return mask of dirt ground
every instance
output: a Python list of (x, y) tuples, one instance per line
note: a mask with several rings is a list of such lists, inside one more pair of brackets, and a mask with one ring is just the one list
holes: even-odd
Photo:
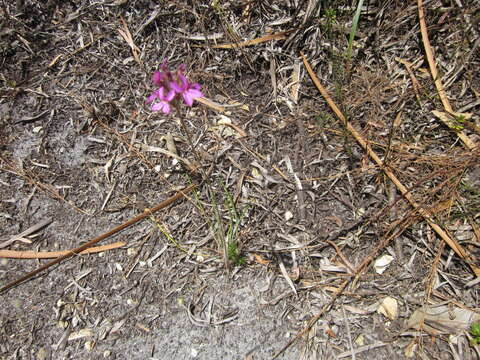
[[(469, 329), (479, 316), (480, 192), (480, 54), (480, 4), (476, 1), (424, 1), (426, 28), (439, 75), (433, 77), (416, 1), (371, 1), (364, 3), (354, 37), (349, 41), (357, 4), (344, 1), (145, 1), (27, 1), (3, 1), (0, 34), (0, 332), (0, 359), (273, 359), (474, 359), (480, 356)], [(173, 70), (185, 63), (188, 80), (200, 83), (205, 97), (168, 115), (152, 111), (145, 99), (156, 89), (150, 78), (166, 58)], [(49, 262), (45, 259), (10, 258), (76, 248), (143, 213), (145, 218), (94, 246), (122, 243), (95, 253), (75, 255), (6, 291), (9, 283)], [(345, 118), (338, 118), (308, 74), (309, 65)], [(148, 210), (192, 184), (195, 189), (154, 214)], [(443, 84), (447, 100), (441, 98), (435, 79)], [(40, 223), (39, 229), (14, 237)]]

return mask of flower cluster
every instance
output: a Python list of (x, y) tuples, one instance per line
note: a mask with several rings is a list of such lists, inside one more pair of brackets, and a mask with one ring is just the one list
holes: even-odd
[(148, 104), (152, 103), (151, 107), (152, 111), (161, 111), (166, 114), (171, 113), (171, 106), (172, 102), (177, 101), (181, 96), (185, 104), (190, 107), (193, 105), (193, 101), (198, 98), (203, 97), (203, 93), (200, 90), (201, 86), (197, 83), (190, 83), (184, 75), (185, 69), (185, 65), (180, 65), (176, 72), (172, 73), (169, 69), (167, 61), (164, 61), (160, 67), (160, 70), (153, 72), (152, 81), (158, 88), (147, 99), (146, 103)]

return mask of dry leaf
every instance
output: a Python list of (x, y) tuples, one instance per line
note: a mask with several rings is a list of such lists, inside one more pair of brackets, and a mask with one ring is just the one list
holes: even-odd
[(301, 66), (300, 62), (295, 62), (294, 64), (294, 68), (292, 74), (292, 80), (291, 95), (292, 99), (296, 105), (298, 102), (299, 97), (300, 81), (300, 76)]
[(364, 346), (365, 344), (365, 336), (362, 334), (360, 334), (354, 341), (356, 345), (360, 346)]
[(381, 302), (377, 310), (377, 312), (383, 315), (393, 321), (394, 320), (398, 317), (398, 304), (397, 300), (391, 297), (385, 297)]
[(383, 255), (375, 261), (374, 266), (375, 270), (378, 274), (382, 274), (388, 267), (391, 262), (392, 262), (394, 258), (392, 256), (388, 255)]
[(264, 259), (262, 256), (256, 253), (254, 253), (252, 254), (255, 259), (256, 262), (262, 265), (266, 265), (265, 266), (269, 265), (271, 261), (269, 260)]
[(331, 338), (337, 338), (337, 336), (333, 330), (329, 327), (328, 326), (325, 330), (325, 334), (326, 334)]
[(410, 358), (414, 357), (415, 351), (417, 346), (417, 342), (414, 340), (413, 339), (405, 349), (404, 353), (406, 358)]
[(76, 332), (72, 332), (69, 336), (67, 341), (71, 341), (84, 338), (87, 337), (92, 337), (94, 334), (92, 329), (88, 328), (84, 328)]
[(253, 167), (252, 170), (252, 177), (257, 180), (263, 180), (263, 177), (260, 172), (256, 167)]
[(284, 215), (285, 220), (288, 221), (292, 219), (293, 217), (293, 215), (291, 211), (286, 211)]
[(432, 335), (447, 334), (458, 334), (470, 328), (472, 322), (480, 322), (480, 315), (470, 310), (447, 305), (431, 305), (417, 309), (411, 316), (407, 323), (408, 327), (413, 329), (425, 331)]
[(142, 63), (139, 56), (140, 52), (140, 49), (134, 44), (132, 35), (131, 34), (128, 28), (128, 26), (126, 22), (123, 18), (121, 18), (122, 26), (123, 24), (123, 29), (117, 29), (117, 30), (130, 47), (132, 52), (132, 54), (136, 62), (140, 65), (142, 65)]
[(241, 129), (233, 124), (231, 118), (224, 115), (220, 115), (218, 121), (217, 119), (216, 125), (211, 127), (210, 130), (217, 134), (219, 137), (224, 138), (232, 136), (236, 138), (240, 138), (241, 137), (246, 136), (245, 132)]

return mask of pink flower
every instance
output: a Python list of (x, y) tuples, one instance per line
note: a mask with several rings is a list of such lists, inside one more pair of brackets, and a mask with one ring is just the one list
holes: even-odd
[(167, 94), (165, 94), (165, 87), (160, 87), (148, 97), (146, 103), (151, 103), (158, 99), (159, 101), (154, 103), (151, 107), (151, 111), (161, 111), (166, 114), (169, 114), (171, 111), (171, 107), (169, 102), (172, 101), (175, 96), (175, 92), (173, 90), (169, 90)]
[(183, 64), (180, 65), (175, 73), (171, 72), (168, 66), (167, 59), (160, 65), (160, 69), (154, 72), (152, 76), (152, 82), (159, 88), (149, 96), (146, 101), (147, 104), (153, 103), (151, 107), (152, 111), (161, 111), (166, 114), (171, 113), (171, 102), (177, 102), (181, 94), (185, 104), (190, 107), (193, 105), (194, 100), (200, 97), (203, 97), (203, 93), (200, 90), (201, 86), (197, 83), (190, 83), (185, 76), (186, 66)]
[(177, 94), (181, 94), (186, 105), (190, 107), (193, 105), (193, 102), (196, 98), (203, 97), (203, 93), (200, 90), (201, 86), (197, 83), (189, 83), (185, 76), (179, 71), (177, 76), (181, 83), (180, 85), (176, 82), (170, 82), (170, 86)]

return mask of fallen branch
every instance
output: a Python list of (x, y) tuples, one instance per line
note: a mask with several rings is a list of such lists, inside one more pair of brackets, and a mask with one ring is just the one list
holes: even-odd
[(91, 247), (95, 244), (111, 236), (140, 221), (154, 213), (168, 206), (177, 200), (181, 198), (194, 189), (197, 185), (192, 185), (178, 192), (173, 196), (165, 200), (151, 209), (146, 209), (143, 213), (132, 219), (97, 237), (89, 241), (83, 245), (75, 249), (68, 251), (68, 253), (59, 257), (54, 260), (27, 274), (14, 281), (9, 283), (0, 289), (0, 294), (19, 284), (29, 279), (52, 266), (61, 262)]

